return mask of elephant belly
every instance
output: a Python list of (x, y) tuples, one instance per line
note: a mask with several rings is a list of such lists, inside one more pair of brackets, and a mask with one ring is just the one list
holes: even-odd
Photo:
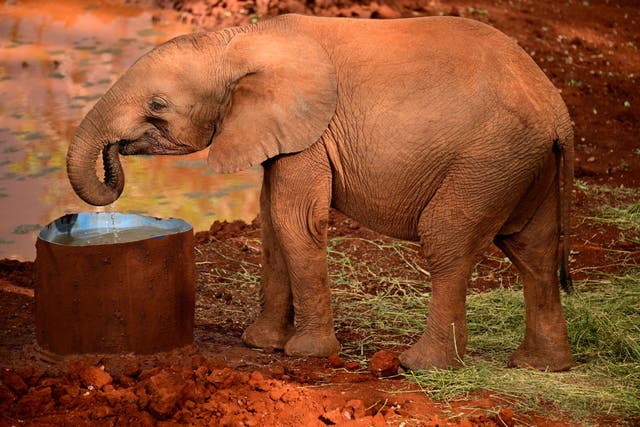
[(418, 241), (419, 237), (417, 234), (417, 220), (419, 215), (412, 215), (396, 211), (383, 214), (375, 206), (357, 205), (353, 203), (347, 204), (335, 203), (333, 207), (364, 226), (384, 235), (410, 241)]
[[(432, 181), (427, 173), (419, 174), (405, 174), (401, 177), (395, 177), (388, 174), (382, 175), (387, 179), (375, 179), (371, 177), (364, 178), (364, 183), (358, 182), (357, 173), (353, 176), (339, 178), (334, 176), (332, 206), (364, 226), (384, 235), (401, 239), (415, 241), (419, 240), (418, 231), (418, 222), (422, 212), (435, 192), (437, 185), (428, 185), (423, 181)], [(404, 170), (398, 167), (398, 171)]]
[(424, 137), (390, 145), (391, 135), (386, 135), (382, 138), (371, 140), (362, 140), (356, 137), (341, 136), (324, 138), (325, 146), (332, 169), (332, 206), (366, 227), (385, 235), (402, 239), (415, 241), (419, 240), (418, 231), (418, 222), (423, 211), (447, 174), (448, 167), (455, 153), (448, 151), (445, 145), (430, 144), (429, 150), (424, 150)]

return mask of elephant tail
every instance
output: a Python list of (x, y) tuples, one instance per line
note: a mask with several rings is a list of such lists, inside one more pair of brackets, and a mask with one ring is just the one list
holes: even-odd
[(573, 290), (573, 285), (569, 268), (570, 244), (570, 215), (572, 200), (572, 190), (574, 175), (574, 162), (573, 131), (570, 124), (563, 131), (554, 141), (554, 150), (556, 153), (556, 158), (558, 181), (560, 197), (560, 231), (562, 235), (562, 248), (559, 272), (559, 276), (561, 287), (566, 293), (570, 294)]

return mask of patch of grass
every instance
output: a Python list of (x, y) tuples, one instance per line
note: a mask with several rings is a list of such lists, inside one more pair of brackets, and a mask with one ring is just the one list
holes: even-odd
[(613, 225), (624, 231), (632, 231), (639, 235), (640, 231), (640, 201), (622, 206), (617, 206), (605, 205), (600, 207), (601, 215), (587, 218), (595, 222)]
[[(621, 271), (615, 275), (594, 271), (584, 280), (576, 282), (576, 293), (562, 297), (575, 364), (569, 372), (552, 373), (506, 368), (507, 361), (524, 336), (524, 302), (521, 290), (501, 288), (490, 292), (472, 293), (467, 297), (467, 310), (469, 339), (465, 364), (461, 369), (407, 374), (431, 399), (447, 401), (469, 398), (474, 393), (486, 392), (503, 399), (520, 411), (566, 413), (584, 425), (595, 424), (597, 416), (615, 416), (630, 423), (640, 415), (640, 267), (633, 265), (621, 265)], [(329, 271), (332, 279), (335, 322), (344, 355), (365, 363), (372, 353), (380, 349), (401, 350), (417, 340), (424, 330), (430, 297), (429, 275), (413, 260), (417, 247), (411, 243), (384, 243), (340, 238), (332, 240), (329, 249)], [(637, 227), (637, 205), (631, 204), (611, 212), (611, 220), (619, 227)], [(370, 247), (368, 259), (362, 260), (349, 255), (348, 244), (364, 244)], [(390, 255), (406, 262), (405, 275), (388, 269)], [(510, 263), (494, 263), (496, 278), (505, 272)], [(597, 189), (603, 192), (612, 191), (632, 193), (623, 189)]]
[(620, 201), (637, 200), (640, 196), (640, 188), (635, 188), (620, 186), (614, 187), (603, 185), (587, 183), (587, 182), (580, 180), (576, 180), (575, 183), (578, 189), (593, 196), (611, 195), (616, 200)]
[(640, 201), (640, 188), (614, 187), (603, 186), (592, 184), (588, 184), (583, 181), (576, 181), (576, 187), (581, 191), (588, 195), (589, 199), (594, 199), (589, 213), (582, 218), (582, 222), (593, 224), (600, 224), (606, 226), (617, 228), (620, 232), (619, 239), (628, 241), (640, 244)]
[[(487, 392), (499, 396), (521, 411), (548, 412), (549, 408), (569, 414), (582, 424), (594, 423), (593, 416), (611, 415), (628, 420), (640, 416), (640, 298), (640, 267), (618, 276), (598, 274), (599, 285), (587, 280), (576, 283), (576, 293), (563, 299), (575, 365), (570, 372), (552, 373), (506, 368), (507, 361), (524, 336), (524, 305), (522, 291), (503, 289), (469, 295), (467, 301), (469, 341), (464, 368), (407, 374), (432, 399), (445, 401), (468, 398), (475, 392)], [(358, 263), (335, 251), (330, 254), (334, 277), (337, 289), (333, 290), (337, 323), (351, 334), (362, 338), (355, 342), (343, 342), (343, 352), (348, 356), (366, 361), (363, 355), (382, 348), (391, 349), (403, 348), (418, 338), (423, 331), (430, 297), (428, 283), (404, 283), (396, 278), (380, 276), (378, 289), (383, 291), (376, 294), (364, 292)]]
[[(225, 323), (225, 319), (232, 319), (243, 318), (244, 322), (240, 325), (242, 329), (246, 328), (257, 315), (260, 308), (258, 297), (258, 291), (260, 280), (259, 265), (243, 260), (241, 256), (233, 257), (215, 249), (216, 256), (228, 262), (230, 266), (209, 268), (208, 264), (217, 264), (207, 261), (196, 262), (196, 267), (205, 267), (206, 271), (198, 272), (198, 298), (196, 298), (195, 318), (197, 324), (209, 324), (219, 322)], [(228, 248), (223, 252), (229, 252)]]
[[(580, 292), (565, 300), (565, 313), (570, 325), (569, 331), (576, 362), (589, 363), (593, 361), (602, 361), (621, 364), (634, 363), (640, 368), (640, 268), (635, 266), (624, 274), (615, 276), (603, 275), (598, 286), (594, 286), (593, 279), (583, 284), (588, 287), (588, 291)], [(640, 380), (640, 372), (637, 379)]]
[[(330, 279), (333, 285), (332, 294), (335, 321), (342, 344), (342, 351), (350, 357), (366, 362), (365, 355), (381, 348), (386, 348), (409, 344), (416, 336), (423, 326), (427, 310), (430, 293), (430, 285), (427, 271), (412, 259), (417, 249), (415, 244), (407, 242), (382, 243), (363, 239), (338, 238), (332, 240), (329, 246), (328, 253)], [(349, 255), (349, 244), (366, 245), (370, 256), (367, 260), (355, 259)], [(394, 257), (403, 267), (402, 271), (395, 271), (389, 268), (388, 257)], [(348, 332), (348, 337), (340, 337), (340, 330)]]
[(584, 217), (583, 221), (615, 227), (620, 230), (620, 234), (619, 239), (640, 244), (640, 201), (635, 201), (630, 203), (603, 204), (596, 209), (593, 215)]

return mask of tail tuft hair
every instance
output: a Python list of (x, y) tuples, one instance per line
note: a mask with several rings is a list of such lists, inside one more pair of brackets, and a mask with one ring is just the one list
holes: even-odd
[(573, 285), (569, 270), (570, 242), (570, 214), (573, 177), (573, 134), (570, 130), (568, 134), (563, 141), (558, 136), (554, 141), (554, 150), (556, 154), (558, 174), (562, 181), (559, 189), (562, 202), (560, 206), (561, 215), (560, 230), (563, 235), (562, 246), (562, 253), (560, 261), (559, 276), (561, 288), (568, 294), (573, 293)]
[(568, 294), (572, 294), (574, 289), (572, 279), (569, 270), (569, 251), (567, 247), (563, 248), (563, 253), (559, 271), (559, 277), (562, 290)]

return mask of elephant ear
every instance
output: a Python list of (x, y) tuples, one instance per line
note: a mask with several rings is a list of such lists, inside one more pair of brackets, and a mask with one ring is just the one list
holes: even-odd
[(231, 100), (222, 120), (219, 130), (213, 140), (208, 157), (208, 163), (216, 171), (225, 173), (243, 170), (280, 154), (299, 152), (306, 149), (320, 138), (335, 113), (337, 96), (335, 69), (326, 52), (315, 40), (294, 32), (267, 30), (236, 35), (226, 47), (223, 70), (231, 74)]

